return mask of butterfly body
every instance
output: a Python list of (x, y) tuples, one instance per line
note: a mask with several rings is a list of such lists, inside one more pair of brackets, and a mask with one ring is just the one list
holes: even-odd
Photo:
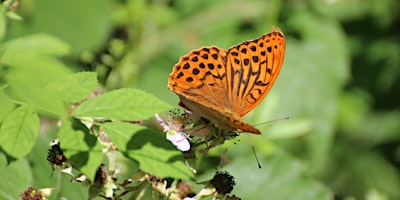
[(278, 28), (272, 32), (264, 35), (259, 38), (236, 45), (227, 50), (221, 49), (217, 47), (204, 47), (200, 49), (192, 51), (187, 55), (181, 57), (180, 62), (174, 66), (173, 71), (169, 76), (168, 88), (179, 96), (182, 104), (188, 109), (197, 114), (209, 120), (220, 129), (260, 134), (260, 131), (243, 121), (242, 117), (253, 109), (266, 95), (275, 81), (282, 65), (285, 49), (285, 39), (283, 34)]
[(241, 116), (231, 110), (225, 108), (225, 110), (213, 109), (214, 108), (205, 107), (201, 105), (193, 104), (191, 100), (181, 96), (180, 99), (182, 104), (187, 108), (192, 111), (192, 112), (204, 117), (209, 120), (219, 128), (224, 130), (228, 130), (242, 132), (249, 132), (259, 134), (261, 133), (256, 129), (250, 125), (249, 125), (242, 120)]

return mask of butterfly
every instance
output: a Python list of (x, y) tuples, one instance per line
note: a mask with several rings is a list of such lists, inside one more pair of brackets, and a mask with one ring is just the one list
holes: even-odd
[(243, 42), (226, 50), (214, 46), (210, 47), (205, 47), (192, 51), (188, 54), (180, 58), (180, 61), (173, 67), (173, 71), (169, 76), (167, 87), (179, 96), (181, 105), (187, 109), (209, 120), (220, 129), (241, 132), (247, 132), (257, 134), (261, 134), (259, 130), (245, 122), (242, 117), (255, 108), (268, 93), (277, 78), (283, 63), (286, 43), (284, 34), (277, 28), (273, 28), (273, 31), (253, 40)]

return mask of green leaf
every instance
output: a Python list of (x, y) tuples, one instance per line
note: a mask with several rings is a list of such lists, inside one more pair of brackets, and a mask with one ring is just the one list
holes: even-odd
[(26, 159), (19, 159), (8, 164), (7, 163), (6, 156), (0, 151), (0, 172), (1, 170), (0, 177), (0, 192), (0, 199), (20, 199), (19, 195), (23, 193), (24, 190), (28, 189), (28, 187), (32, 186), (32, 180), (33, 182), (31, 167)]
[(103, 95), (90, 99), (82, 104), (73, 112), (73, 116), (80, 117), (91, 117), (95, 118), (104, 117), (108, 119), (123, 120), (141, 120), (146, 119), (152, 117), (156, 113), (164, 111), (173, 107), (158, 99), (152, 95), (136, 89), (121, 89), (119, 90), (115, 90)]
[(66, 112), (66, 107), (60, 97), (56, 93), (49, 89), (45, 87), (36, 79), (40, 77), (33, 77), (28, 73), (17, 71), (11, 71), (7, 75), (6, 80), (9, 82), (11, 95), (10, 96), (23, 102), (26, 102), (37, 109), (39, 113), (52, 117), (58, 117), (64, 115)]
[(14, 110), (11, 114), (7, 116), (2, 125), (0, 131), (0, 144), (7, 154), (16, 158), (21, 158), (28, 154), (31, 150), (34, 145), (40, 130), (40, 122), (36, 112), (29, 106), (24, 105)]
[(56, 91), (66, 102), (71, 103), (75, 103), (81, 101), (85, 98), (87, 98), (96, 87), (97, 85), (97, 74), (94, 72), (81, 72), (69, 76), (62, 80), (56, 81), (48, 85), (48, 87)]
[(63, 120), (59, 133), (60, 142), (60, 146), (64, 154), (67, 158), (72, 164), (83, 172), (89, 179), (93, 181), (96, 172), (102, 161), (104, 156), (102, 152), (102, 148), (96, 137), (90, 134), (87, 128), (77, 120), (71, 119)]
[(146, 172), (159, 177), (168, 177), (184, 179), (188, 179), (193, 178), (193, 174), (185, 164), (182, 153), (175, 148), (170, 142), (165, 139), (165, 134), (133, 124), (118, 122), (109, 123), (103, 124), (102, 127), (106, 132), (115, 145), (117, 145), (120, 151), (125, 154), (130, 158), (138, 162), (140, 166), (140, 169)]
[(60, 56), (65, 55), (69, 52), (69, 48), (68, 44), (57, 38), (53, 36), (46, 34), (34, 34), (27, 36), (18, 38), (4, 43), (2, 48), (7, 51), (9, 55), (31, 54), (40, 55), (53, 55)]
[(110, 123), (106, 123), (101, 126), (108, 135), (112, 141), (118, 148), (121, 152), (125, 152), (129, 150), (128, 147), (128, 143), (129, 141), (136, 132), (146, 129), (145, 127), (140, 126), (132, 124), (119, 122), (114, 122)]
[(0, 15), (0, 41), (2, 41), (5, 35), (6, 29), (6, 20), (4, 12), (1, 12)]
[(3, 91), (0, 91), (0, 124), (9, 113), (13, 110), (14, 110), (15, 106), (11, 101), (4, 93)]
[(264, 163), (261, 169), (253, 169), (256, 167), (254, 157), (250, 156), (236, 156), (234, 160), (227, 166), (229, 171), (235, 178), (236, 184), (233, 193), (244, 199), (264, 199), (267, 194), (269, 199), (282, 199), (301, 200), (305, 199), (310, 200), (326, 200), (334, 198), (331, 192), (318, 181), (307, 175), (307, 169), (305, 165), (282, 152), (279, 152), (260, 161)]
[[(56, 36), (71, 45), (71, 50), (74, 55), (79, 55), (82, 51), (89, 50), (97, 50), (94, 48), (102, 48), (109, 36), (112, 25), (113, 19), (111, 15), (113, 12), (113, 1), (98, 1), (94, 0), (82, 1), (78, 0), (66, 1), (58, 1), (38, 0), (33, 7), (27, 9), (31, 11), (27, 17), (29, 19), (29, 23), (14, 23), (9, 29), (9, 35), (17, 35), (35, 33), (47, 33)], [(94, 5), (96, 5), (96, 9), (92, 9)]]
[[(38, 45), (31, 38), (26, 40), (28, 46), (26, 50), (21, 46), (25, 40), (19, 41), (20, 40), (10, 41), (4, 48), (5, 52), (2, 56), (1, 61), (10, 68), (5, 75), (5, 80), (9, 83), (10, 92), (9, 96), (20, 101), (29, 103), (35, 107), (38, 111), (51, 117), (60, 116), (66, 113), (66, 111), (64, 103), (54, 90), (44, 87), (48, 84), (57, 81), (62, 82), (72, 72), (68, 67), (58, 60), (41, 54), (43, 54), (52, 52), (54, 47), (45, 42), (44, 46)], [(49, 50), (45, 52), (44, 48), (49, 48)], [(49, 43), (55, 42), (51, 40), (47, 42)], [(33, 37), (33, 39), (41, 39), (40, 38)], [(21, 52), (17, 51), (22, 48)]]
[(71, 70), (64, 64), (58, 60), (54, 58), (45, 56), (41, 56), (36, 54), (31, 54), (27, 55), (23, 54), (9, 54), (7, 51), (1, 58), (3, 63), (9, 66), (11, 70), (29, 74), (30, 79), (34, 79), (41, 83), (46, 83), (56, 81), (60, 79), (64, 79), (68, 75), (72, 74)]

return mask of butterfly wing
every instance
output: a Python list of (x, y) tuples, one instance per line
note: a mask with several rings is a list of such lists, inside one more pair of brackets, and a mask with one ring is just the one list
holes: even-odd
[(226, 89), (226, 72), (224, 67), (226, 52), (225, 50), (214, 47), (202, 48), (198, 50), (192, 51), (186, 56), (181, 57), (180, 62), (174, 66), (173, 71), (169, 76), (168, 88), (179, 95), (187, 98), (192, 101), (202, 105), (206, 104), (208, 107), (219, 108), (224, 106), (227, 101)]
[(179, 96), (183, 105), (187, 108), (197, 114), (205, 117), (220, 128), (228, 130), (233, 130), (243, 132), (245, 131), (260, 134), (258, 130), (244, 122), (239, 115), (233, 109), (233, 104), (228, 93), (227, 94), (228, 88), (226, 66), (226, 51), (215, 47), (211, 47), (207, 48), (203, 48), (190, 52), (188, 55), (181, 57), (180, 62), (174, 66), (173, 71), (169, 76), (168, 88)]
[(285, 50), (285, 38), (283, 34), (279, 29), (275, 29), (274, 31), (254, 40), (244, 42), (229, 49), (227, 53), (227, 74), (231, 75), (228, 79), (228, 89), (235, 108), (234, 108), (241, 117), (255, 108), (268, 93), (275, 81), (280, 71), (283, 61)]
[(275, 29), (274, 31), (254, 40), (244, 42), (231, 48), (227, 51), (215, 47), (203, 48), (190, 52), (188, 55), (181, 57), (180, 62), (174, 66), (173, 72), (169, 76), (168, 88), (179, 96), (183, 105), (195, 113), (208, 119), (222, 129), (261, 134), (257, 129), (243, 121), (242, 117), (260, 103), (271, 88), (277, 77), (281, 67), (285, 50), (285, 39), (283, 34), (279, 29)]

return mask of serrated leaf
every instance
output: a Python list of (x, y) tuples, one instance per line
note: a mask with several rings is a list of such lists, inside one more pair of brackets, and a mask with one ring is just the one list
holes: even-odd
[(88, 129), (77, 120), (69, 119), (62, 122), (59, 133), (60, 142), (60, 146), (63, 152), (66, 157), (72, 164), (83, 172), (90, 180), (94, 180), (95, 173), (100, 165), (103, 159), (103, 155), (101, 146), (97, 140), (95, 136), (89, 134)]
[(96, 87), (97, 85), (97, 74), (94, 72), (82, 72), (71, 75), (60, 81), (56, 81), (48, 85), (48, 87), (56, 91), (66, 102), (71, 103), (75, 103), (87, 98)]
[(37, 114), (30, 106), (24, 105), (14, 110), (11, 114), (7, 116), (2, 125), (0, 131), (0, 143), (2, 148), (11, 156), (17, 158), (21, 158), (28, 154), (31, 150), (34, 145), (40, 130), (40, 122), (39, 118)]
[(30, 186), (32, 186), (32, 180), (33, 182), (31, 167), (26, 159), (19, 159), (8, 164), (5, 155), (0, 151), (0, 180), (4, 180), (0, 182), (0, 199), (20, 199), (19, 195)]
[(88, 117), (99, 118), (103, 117), (108, 119), (121, 120), (140, 120), (147, 119), (151, 117), (156, 113), (164, 111), (168, 109), (173, 108), (170, 105), (158, 99), (152, 95), (140, 90), (134, 89), (130, 89), (126, 88), (126, 89), (115, 90), (103, 95), (90, 99), (82, 104), (73, 112), (73, 116), (80, 117)]
[(119, 122), (114, 122), (103, 124), (102, 127), (109, 136), (113, 143), (117, 145), (120, 151), (132, 159), (138, 162), (141, 170), (156, 176), (159, 177), (168, 177), (184, 179), (188, 179), (193, 178), (193, 174), (186, 165), (183, 159), (182, 153), (175, 148), (169, 141), (167, 141), (164, 134), (144, 127), (132, 124)]
[(9, 55), (10, 54), (25, 54), (46, 55), (55, 55), (59, 56), (66, 55), (69, 51), (69, 45), (61, 40), (53, 36), (46, 34), (40, 34), (35, 34), (23, 37), (18, 38), (7, 42), (3, 44), (3, 49), (7, 51)]

